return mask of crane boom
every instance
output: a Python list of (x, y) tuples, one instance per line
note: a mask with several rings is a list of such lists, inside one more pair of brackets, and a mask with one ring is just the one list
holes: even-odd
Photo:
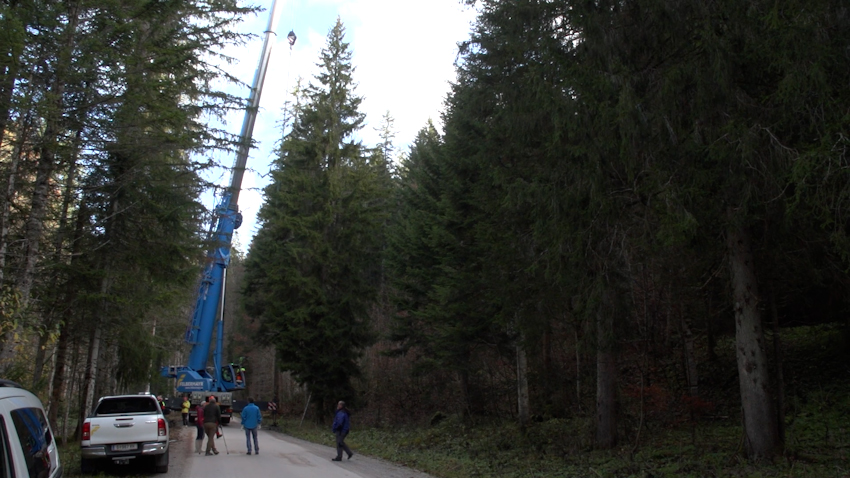
[(257, 70), (254, 77), (240, 134), (240, 144), (231, 174), (230, 192), (232, 197), (231, 201), (235, 208), (237, 204), (242, 181), (248, 158), (253, 131), (258, 111), (264, 81), (270, 59), (279, 16), (279, 5), (283, 4), (273, 0), (271, 12), (267, 28), (264, 33), (264, 40), (263, 47)]
[[(226, 275), (226, 269), (229, 264), (233, 232), (241, 225), (242, 217), (238, 208), (238, 199), (249, 153), (263, 86), (276, 36), (275, 30), (278, 22), (281, 2), (273, 0), (268, 25), (264, 33), (263, 48), (248, 99), (229, 187), (225, 192), (215, 210), (215, 245), (208, 253), (191, 322), (186, 332), (185, 341), (192, 346), (187, 366), (163, 366), (161, 376), (177, 379), (176, 388), (179, 393), (198, 392), (227, 392), (245, 388), (245, 375), (240, 366), (222, 364), (224, 295)], [(214, 328), (217, 338), (213, 354), (213, 372), (206, 370)]]

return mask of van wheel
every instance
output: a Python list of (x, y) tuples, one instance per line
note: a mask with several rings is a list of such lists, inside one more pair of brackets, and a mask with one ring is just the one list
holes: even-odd
[(91, 459), (81, 458), (81, 474), (86, 475), (91, 474), (95, 474), (97, 470), (96, 461)]
[(158, 473), (168, 473), (169, 457), (169, 453), (167, 450), (166, 453), (160, 455), (154, 456), (154, 461), (155, 471)]

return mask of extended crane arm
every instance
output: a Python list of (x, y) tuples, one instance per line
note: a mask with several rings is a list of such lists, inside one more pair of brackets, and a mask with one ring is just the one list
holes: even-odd
[[(231, 365), (222, 365), (224, 285), (226, 276), (226, 269), (229, 264), (233, 233), (241, 224), (242, 218), (238, 208), (238, 199), (249, 153), (263, 85), (276, 36), (275, 31), (279, 16), (280, 2), (273, 0), (269, 21), (264, 36), (263, 48), (250, 93), (240, 134), (237, 155), (233, 166), (230, 185), (216, 208), (215, 246), (208, 254), (191, 322), (186, 332), (185, 341), (192, 346), (187, 366), (170, 366), (162, 368), (161, 375), (177, 379), (176, 389), (182, 393), (194, 391), (227, 391), (245, 388), (245, 374)], [(206, 369), (214, 329), (217, 329), (217, 338), (213, 356), (214, 370), (212, 375)]]
[(277, 0), (273, 0), (272, 9), (267, 27), (264, 33), (264, 43), (258, 67), (255, 74), (240, 134), (240, 144), (232, 170), (230, 187), (232, 207), (236, 207), (241, 189), (241, 185), (249, 154), (253, 131), (259, 107), (264, 81), (276, 36), (275, 32), (279, 17), (279, 9), (281, 5)]

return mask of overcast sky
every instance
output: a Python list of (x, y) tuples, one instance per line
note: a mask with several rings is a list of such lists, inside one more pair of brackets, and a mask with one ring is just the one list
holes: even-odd
[[(280, 139), (281, 110), (299, 76), (311, 82), (328, 34), (339, 16), (346, 29), (345, 39), (353, 55), (355, 94), (364, 97), (361, 109), (368, 122), (360, 133), (365, 146), (373, 146), (378, 140), (376, 129), (381, 125), (383, 115), (388, 111), (394, 119), (395, 145), (398, 151), (406, 152), (418, 131), (431, 119), (439, 126), (444, 100), (455, 77), (454, 63), (458, 52), (457, 43), (467, 39), (474, 17), (474, 11), (457, 0), (278, 0), (282, 5), (276, 41), (262, 92), (260, 110), (252, 137), (260, 144), (250, 154), (239, 200), (244, 222), (233, 241), (245, 253), (257, 228), (256, 215), (262, 203), (262, 189), (267, 183), (267, 175), (272, 154)], [(266, 11), (240, 24), (239, 31), (255, 33), (259, 37), (244, 47), (227, 50), (228, 54), (239, 60), (227, 69), (250, 86), (257, 67), (262, 47), (262, 35), (268, 23), (272, 0), (257, 0)], [(240, 130), (244, 113), (228, 116), (227, 130), (235, 134)], [(222, 171), (210, 179), (225, 187), (230, 180), (229, 171)], [(292, 29), (298, 38), (293, 48), (289, 47), (285, 36)], [(222, 155), (215, 159), (230, 168), (234, 155)], [(229, 90), (247, 98), (247, 87), (245, 91)], [(208, 198), (206, 206), (212, 208), (214, 200)]]

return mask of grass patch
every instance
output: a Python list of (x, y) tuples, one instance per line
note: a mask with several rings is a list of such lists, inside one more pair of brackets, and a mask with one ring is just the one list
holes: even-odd
[[(579, 420), (554, 420), (533, 424), (524, 435), (513, 423), (494, 423), (466, 426), (457, 419), (450, 419), (434, 427), (389, 429), (359, 428), (355, 425), (346, 442), (357, 453), (378, 457), (414, 468), (442, 478), (485, 477), (519, 478), (630, 477), (640, 478), (767, 477), (809, 478), (848, 477), (850, 467), (842, 445), (826, 446), (825, 440), (811, 435), (808, 446), (796, 449), (770, 463), (751, 464), (740, 454), (740, 428), (734, 423), (701, 424), (696, 434), (690, 429), (665, 430), (636, 450), (627, 445), (608, 451), (575, 448), (576, 430), (586, 430), (587, 424)], [(334, 447), (333, 436), (328, 429), (311, 424), (298, 425), (298, 420), (284, 420), (283, 432), (296, 437)]]

